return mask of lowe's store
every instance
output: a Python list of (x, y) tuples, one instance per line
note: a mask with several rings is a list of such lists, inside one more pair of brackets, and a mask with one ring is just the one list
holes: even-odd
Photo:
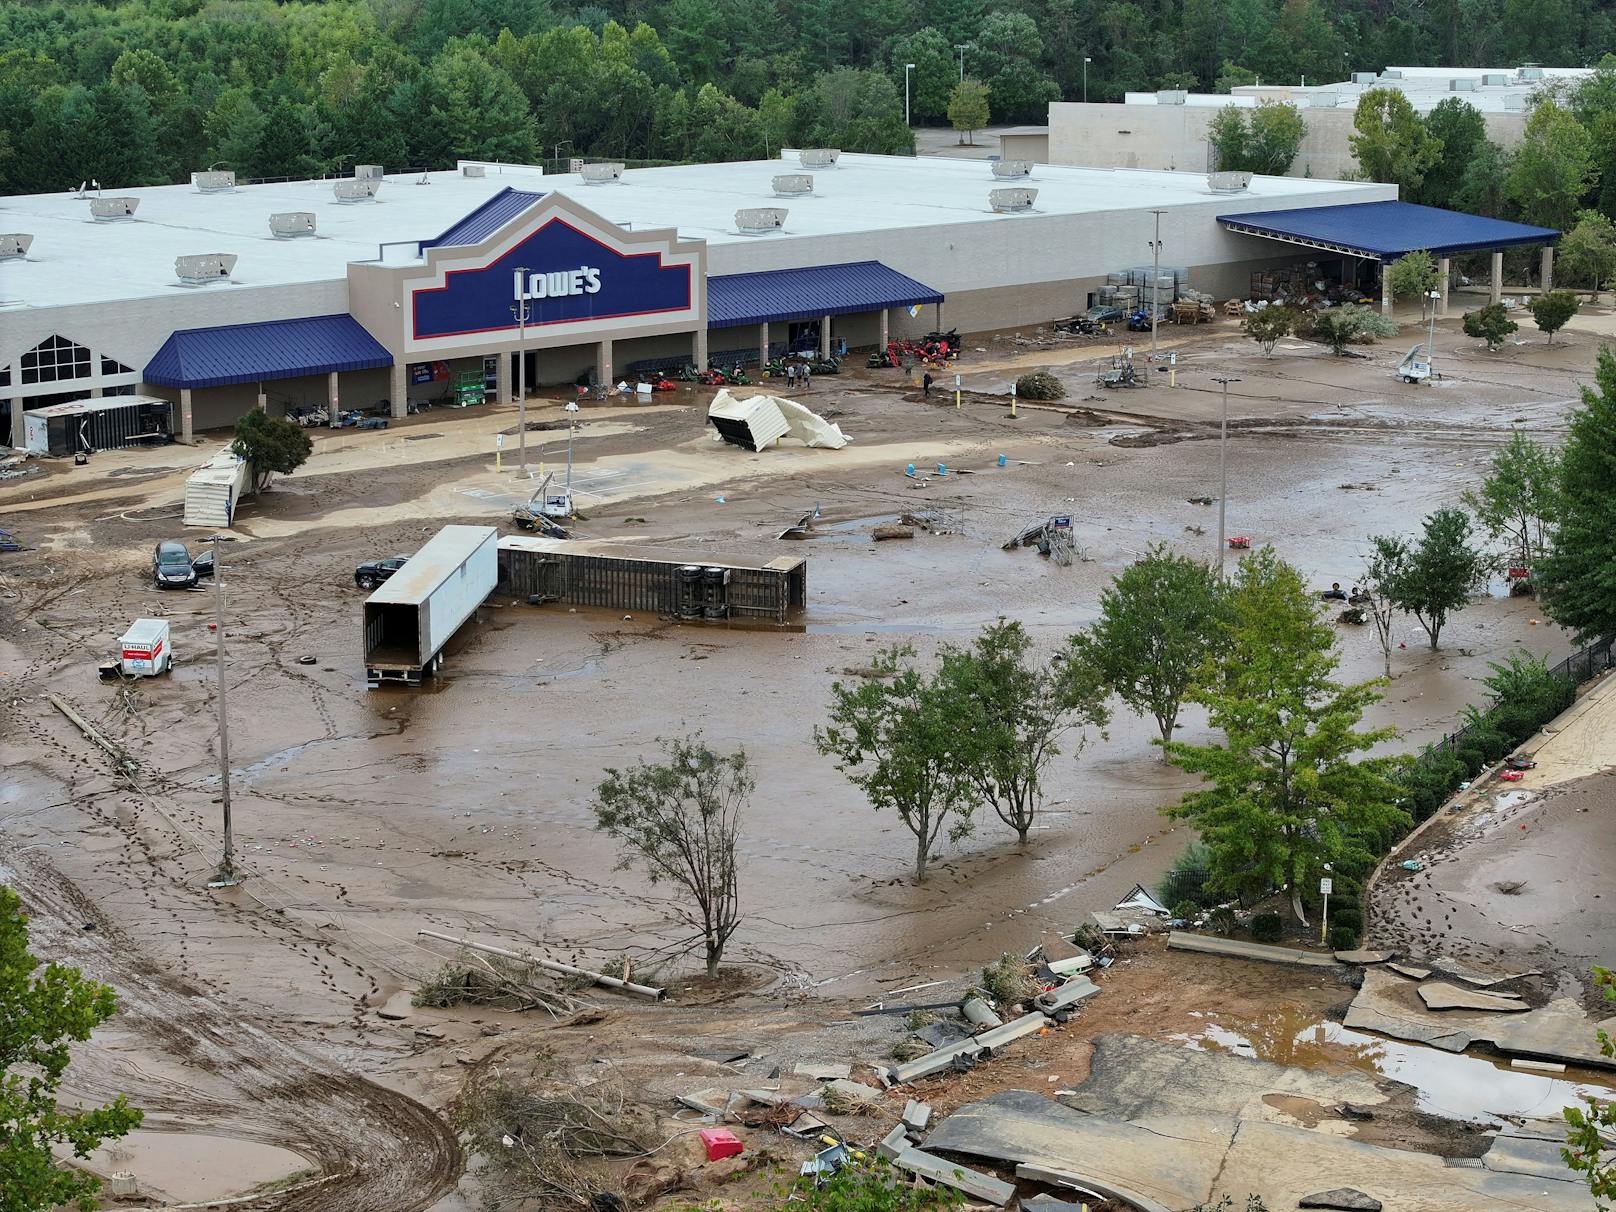
[[(1043, 322), (1082, 310), (1117, 268), (1148, 261), (1158, 222), (1163, 257), (1206, 293), (1246, 296), (1253, 272), (1307, 261), (1332, 248), (1330, 233), (1279, 220), (1304, 208), (1336, 216), (1365, 205), (1427, 211), (1397, 202), (1395, 186), (1279, 177), (1090, 169), (982, 161), (784, 151), (780, 160), (641, 169), (594, 163), (562, 176), (532, 166), (463, 162), (455, 170), (395, 175), (362, 165), (353, 178), (237, 185), (229, 173), (197, 173), (189, 185), (0, 197), (0, 434), (21, 447), (28, 411), (124, 394), (170, 402), (175, 437), (229, 426), (255, 406), (276, 414), (319, 405), (406, 412), (410, 401), (442, 398), (470, 380), (504, 403), (518, 386), (608, 381), (693, 363), (753, 361), (787, 347), (860, 348), (939, 327), (981, 331)], [(1454, 249), (1551, 239), (1555, 232), (1464, 231)], [(1403, 220), (1382, 216), (1346, 226), (1383, 234)], [(1373, 262), (1396, 250), (1354, 250)]]

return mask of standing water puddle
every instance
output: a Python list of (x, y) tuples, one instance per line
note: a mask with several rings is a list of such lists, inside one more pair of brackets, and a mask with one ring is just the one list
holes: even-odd
[(1485, 1057), (1450, 1053), (1416, 1044), (1369, 1035), (1332, 1022), (1300, 1021), (1300, 1016), (1282, 1013), (1275, 1022), (1263, 1024), (1249, 1036), (1212, 1021), (1194, 1033), (1172, 1037), (1198, 1050), (1220, 1051), (1303, 1068), (1324, 1070), (1354, 1068), (1414, 1086), (1418, 1110), (1452, 1119), (1487, 1121), (1505, 1115), (1533, 1118), (1558, 1118), (1563, 1107), (1579, 1105), (1584, 1094), (1609, 1098), (1614, 1085), (1600, 1075), (1573, 1070), (1568, 1077), (1551, 1077), (1514, 1070)]

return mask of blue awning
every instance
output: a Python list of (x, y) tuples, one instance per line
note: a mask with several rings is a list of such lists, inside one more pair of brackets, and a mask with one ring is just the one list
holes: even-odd
[(1219, 222), (1231, 231), (1262, 236), (1291, 243), (1388, 261), (1421, 249), (1438, 256), (1557, 241), (1560, 231), (1399, 201), (1380, 201), (1219, 216)]
[(421, 241), (421, 249), (441, 246), (456, 247), (478, 244), (545, 196), (542, 192), (523, 191), (507, 187), (467, 214), (435, 238)]
[(391, 366), (394, 358), (349, 314), (331, 315), (175, 331), (146, 366), (142, 378), (149, 384), (186, 388), (210, 387)]
[(709, 329), (873, 311), (886, 308), (943, 302), (943, 294), (874, 260), (816, 267), (713, 276), (707, 280)]

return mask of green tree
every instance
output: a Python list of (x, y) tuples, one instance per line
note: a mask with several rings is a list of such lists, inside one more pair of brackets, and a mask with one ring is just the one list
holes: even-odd
[[(1599, 1212), (1607, 1212), (1616, 1198), (1616, 1153), (1608, 1143), (1616, 1134), (1616, 1099), (1584, 1094), (1586, 1109), (1567, 1107), (1562, 1113), (1570, 1129), (1562, 1156), (1570, 1169), (1584, 1176)], [(1616, 973), (1596, 966), (1593, 970), (1594, 982), (1607, 1001), (1616, 1001)], [(1597, 1037), (1601, 1054), (1608, 1059), (1616, 1058), (1616, 1043), (1604, 1029), (1598, 1029)]]
[(977, 32), (972, 60), (973, 72), (986, 83), (993, 120), (1000, 122), (1045, 120), (1049, 103), (1061, 99), (1060, 87), (1043, 72), (1044, 42), (1037, 23), (1026, 13), (1000, 10), (990, 13)]
[(1549, 99), (1538, 103), (1528, 118), (1521, 142), (1515, 148), (1504, 190), (1526, 222), (1561, 230), (1569, 229), (1575, 221), (1583, 197), (1593, 179), (1592, 144), (1589, 134), (1570, 112)]
[(799, 115), (807, 130), (807, 146), (832, 146), (845, 150), (898, 155), (913, 154), (914, 137), (904, 118), (901, 93), (885, 73), (866, 69), (838, 68), (820, 73), (799, 104)]
[(432, 91), (431, 116), (450, 155), (519, 163), (531, 157), (535, 149), (534, 129), (527, 100), (513, 78), (490, 62), (482, 50), (465, 44), (452, 44), (433, 60), (429, 71)]
[(1158, 545), (1148, 549), (1143, 559), (1127, 567), (1100, 595), (1100, 616), (1088, 630), (1072, 637), (1071, 661), (1094, 670), (1097, 679), (1137, 714), (1154, 718), (1164, 744), (1171, 741), (1180, 710), (1199, 671), (1223, 639), (1223, 592), (1213, 568)]
[(218, 162), (235, 171), (243, 178), (257, 175), (260, 151), (268, 121), (247, 87), (234, 87), (222, 92), (204, 120), (203, 128), (208, 141), (208, 163)]
[(1244, 171), (1248, 156), (1249, 129), (1243, 112), (1240, 107), (1230, 104), (1220, 108), (1208, 125), (1207, 140), (1213, 151), (1213, 162), (1219, 171)]
[(1261, 174), (1278, 176), (1286, 174), (1293, 164), (1301, 143), (1307, 132), (1306, 124), (1295, 105), (1285, 102), (1263, 99), (1252, 109), (1249, 119), (1248, 161), (1243, 169)]
[(1616, 636), (1616, 354), (1607, 346), (1600, 349), (1596, 366), (1596, 387), (1582, 389), (1582, 404), (1571, 416), (1568, 436), (1561, 452), (1556, 528), (1547, 553), (1534, 572), (1534, 582), (1550, 616), (1584, 642)]
[(1376, 629), (1376, 636), (1383, 655), (1384, 675), (1388, 680), (1393, 676), (1391, 662), (1397, 604), (1397, 592), (1405, 574), (1409, 557), (1409, 543), (1402, 536), (1371, 536), (1370, 541), (1371, 548), (1360, 585)]
[(946, 118), (955, 80), (956, 60), (951, 44), (937, 29), (925, 27), (896, 40), (892, 46), (888, 62), (896, 84), (901, 86), (907, 62), (916, 66), (910, 74), (912, 112), (916, 119), (936, 121)]
[(1522, 430), (1514, 429), (1508, 441), (1494, 452), (1478, 491), (1466, 493), (1464, 499), (1490, 539), (1506, 541), (1509, 563), (1531, 570), (1543, 555), (1558, 507), (1559, 453), (1530, 439)]
[(971, 833), (974, 787), (959, 757), (964, 743), (957, 730), (957, 715), (939, 678), (923, 676), (913, 665), (914, 649), (902, 644), (877, 652), (869, 675), (856, 685), (834, 682), (828, 724), (813, 731), (818, 751), (834, 758), (838, 769), (863, 791), (876, 811), (892, 810), (916, 839), (915, 881), (925, 880), (931, 851), (947, 825), (949, 840), (958, 840)]
[[(1560, 273), (1569, 279), (1586, 283), (1590, 289), (1590, 302), (1596, 301), (1601, 285), (1616, 275), (1616, 225), (1601, 212), (1584, 210), (1580, 214), (1575, 227), (1562, 238), (1557, 251), (1557, 262)], [(1616, 178), (1616, 167), (1606, 173)]]
[(972, 78), (967, 78), (958, 82), (952, 91), (947, 108), (947, 116), (954, 129), (965, 135), (960, 141), (974, 143), (974, 131), (986, 125), (989, 117), (989, 92), (987, 87), (979, 81)]
[(1512, 154), (1489, 140), (1484, 140), (1476, 149), (1469, 162), (1464, 168), (1449, 204), (1456, 209), (1489, 217), (1502, 217), (1509, 208), (1507, 186), (1513, 162)]
[(1465, 172), (1486, 140), (1485, 121), (1479, 110), (1461, 97), (1453, 96), (1441, 100), (1423, 120), (1429, 135), (1442, 145), (1440, 153), (1415, 199), (1427, 205), (1449, 207), (1453, 205)]
[(1362, 713), (1379, 698), (1373, 683), (1346, 686), (1333, 679), (1339, 663), (1332, 628), (1320, 619), (1318, 605), (1297, 571), (1266, 547), (1241, 563), (1232, 587), (1218, 655), (1207, 666), (1193, 693), (1224, 740), (1203, 745), (1167, 743), (1168, 760), (1207, 782), (1166, 813), (1194, 824), (1208, 850), (1212, 886), (1248, 897), (1282, 886), (1290, 889), (1293, 911), (1301, 918), (1301, 889), (1330, 866), (1369, 865), (1389, 832), (1410, 823), (1397, 803), (1386, 760), (1354, 758), (1395, 734), (1391, 729), (1361, 730)]
[(677, 886), (690, 899), (674, 901), (677, 918), (695, 930), (703, 943), (707, 976), (716, 977), (725, 947), (740, 923), (736, 846), (746, 808), (756, 785), (744, 749), (726, 755), (714, 752), (697, 736), (658, 740), (666, 760), (654, 763), (638, 762), (624, 771), (608, 767), (591, 803), (596, 827), (621, 845), (618, 870), (640, 864), (653, 885), (667, 883)]
[(1538, 328), (1546, 333), (1550, 345), (1555, 332), (1562, 328), (1580, 310), (1581, 302), (1573, 291), (1567, 290), (1554, 290), (1538, 296), (1529, 303), (1529, 309)]
[(1484, 339), (1489, 350), (1497, 350), (1508, 335), (1518, 330), (1518, 324), (1509, 318), (1506, 310), (1501, 303), (1494, 303), (1464, 314), (1462, 322), (1463, 331), (1469, 336)]
[[(1059, 755), (1061, 739), (1074, 727), (1103, 726), (1107, 719), (1106, 691), (1085, 665), (1060, 659), (1041, 664), (1031, 659), (1032, 641), (1019, 621), (1001, 620), (986, 627), (969, 649), (945, 647), (941, 655), (939, 689), (956, 714), (957, 757), (977, 790), (1025, 845), (1041, 805), (1043, 771)], [(1076, 746), (1080, 750), (1086, 741), (1080, 736)]]
[(251, 466), (255, 492), (265, 491), (273, 474), (288, 475), (304, 464), (311, 453), (312, 445), (307, 432), (294, 422), (281, 418), (273, 418), (261, 409), (252, 409), (236, 423), (231, 449)]
[(1470, 544), (1471, 523), (1463, 511), (1444, 506), (1426, 517), (1420, 538), (1409, 545), (1406, 560), (1391, 587), (1394, 603), (1399, 610), (1413, 615), (1427, 634), (1432, 652), (1438, 648), (1440, 634), (1449, 617), (1467, 605), (1471, 589), (1485, 568), (1485, 557)]
[(1343, 307), (1338, 307), (1316, 313), (1311, 320), (1310, 333), (1313, 338), (1329, 346), (1335, 356), (1342, 357), (1347, 355), (1349, 345), (1358, 339), (1362, 331), (1360, 318)]
[(112, 987), (85, 979), (78, 969), (55, 963), (45, 965), (29, 951), (28, 925), (17, 893), (0, 884), (0, 1180), (0, 1208), (7, 1212), (43, 1212), (75, 1201), (90, 1208), (100, 1180), (85, 1172), (60, 1166), (52, 1149), (66, 1148), (77, 1158), (86, 1158), (105, 1141), (119, 1139), (142, 1122), (142, 1112), (128, 1106), (123, 1095), (99, 1108), (68, 1108), (59, 1104), (59, 1092), (70, 1062), (70, 1043), (88, 1040), (93, 1030), (113, 1014), (117, 1002)]
[(1442, 145), (1427, 129), (1405, 94), (1397, 90), (1378, 88), (1365, 91), (1359, 98), (1354, 119), (1354, 132), (1348, 140), (1364, 176), (1370, 180), (1398, 185), (1405, 192), (1416, 195), (1427, 174), (1441, 157)]
[(1394, 299), (1416, 297), (1420, 298), (1422, 307), (1422, 318), (1430, 301), (1427, 295), (1438, 286), (1439, 274), (1437, 263), (1430, 253), (1421, 250), (1406, 254), (1384, 268), (1382, 272), (1386, 275)]
[(1259, 344), (1266, 356), (1271, 356), (1277, 341), (1293, 332), (1295, 321), (1295, 314), (1290, 308), (1275, 304), (1261, 307), (1247, 315), (1242, 322), (1242, 329), (1248, 337)]

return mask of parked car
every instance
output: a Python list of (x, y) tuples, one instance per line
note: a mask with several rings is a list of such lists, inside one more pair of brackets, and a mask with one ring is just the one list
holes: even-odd
[(357, 567), (354, 576), (357, 587), (364, 590), (372, 590), (389, 579), (407, 562), (410, 557), (401, 555), (367, 562)]
[(198, 576), (186, 546), (179, 541), (164, 541), (155, 546), (153, 561), (153, 575), (156, 588), (190, 588), (196, 585)]
[(199, 578), (212, 577), (214, 573), (214, 552), (211, 545), (204, 547), (191, 561), (193, 570)]
[(1121, 321), (1125, 318), (1125, 312), (1119, 307), (1099, 305), (1090, 308), (1085, 314), (1087, 319), (1097, 324), (1109, 324)]

